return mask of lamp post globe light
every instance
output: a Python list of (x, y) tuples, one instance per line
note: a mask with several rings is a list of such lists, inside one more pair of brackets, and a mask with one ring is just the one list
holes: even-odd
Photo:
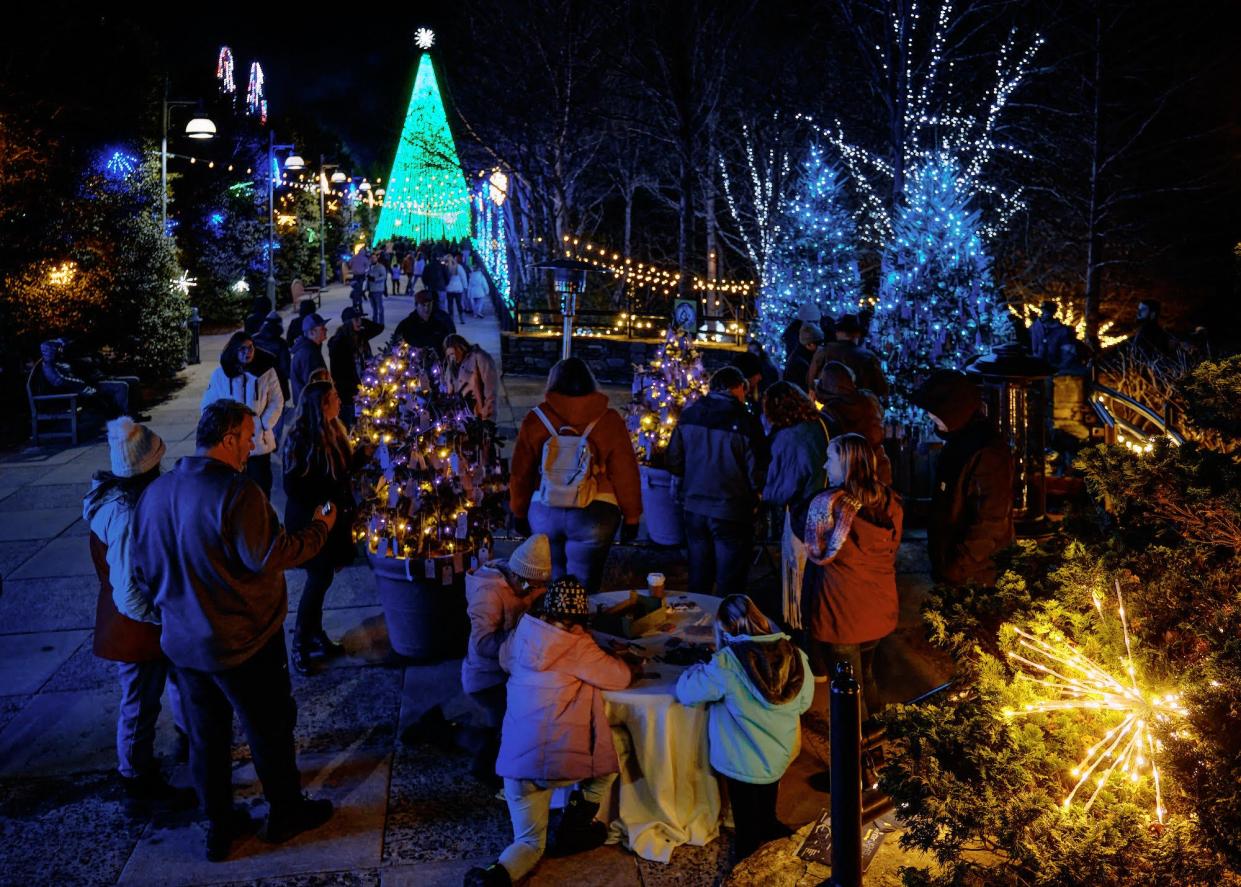
[(162, 106), (161, 147), (161, 228), (163, 236), (169, 236), (167, 212), (168, 196), (167, 175), (169, 119), (171, 107), (196, 106), (196, 112), (185, 128), (184, 133), (188, 138), (199, 140), (210, 140), (216, 135), (216, 127), (213, 121), (206, 115), (201, 102), (168, 99), (168, 82), (165, 78)]
[(268, 273), (266, 290), (268, 299), (274, 308), (276, 301), (276, 281), (274, 275), (274, 199), (275, 175), (273, 168), (277, 151), (289, 151), (290, 153), (284, 164), (287, 169), (304, 169), (304, 161), (297, 155), (293, 144), (277, 144), (274, 130), (269, 130), (269, 147), (266, 172), (268, 180), (269, 236), (267, 254)]

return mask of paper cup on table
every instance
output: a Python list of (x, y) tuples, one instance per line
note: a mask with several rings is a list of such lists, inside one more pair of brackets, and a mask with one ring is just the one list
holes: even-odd
[(648, 587), (650, 596), (655, 598), (662, 599), (665, 597), (665, 577), (663, 573), (653, 573), (648, 574), (647, 579)]

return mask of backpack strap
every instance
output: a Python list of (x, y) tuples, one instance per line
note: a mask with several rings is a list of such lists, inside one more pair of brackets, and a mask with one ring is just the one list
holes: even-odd
[(558, 433), (546, 416), (542, 411), (540, 407), (536, 406), (532, 411), (539, 419), (546, 428), (552, 437), (557, 437)]
[(583, 438), (587, 438), (594, 428), (607, 412), (604, 413), (589, 423), (581, 435)]

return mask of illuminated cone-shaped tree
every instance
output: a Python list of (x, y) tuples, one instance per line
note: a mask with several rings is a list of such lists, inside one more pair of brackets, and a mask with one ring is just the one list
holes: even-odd
[(990, 259), (979, 231), (979, 213), (971, 205), (971, 193), (962, 183), (957, 164), (949, 157), (939, 154), (911, 173), (907, 181), (904, 198), (893, 220), (894, 235), (883, 252), (880, 292), (868, 343), (880, 353), (895, 394), (888, 410), (897, 421), (920, 421), (921, 413), (908, 405), (905, 397), (933, 368), (962, 368), (968, 359), (989, 346), (997, 314)]
[(777, 357), (784, 355), (782, 335), (802, 304), (813, 303), (825, 314), (833, 316), (856, 311), (860, 308), (861, 284), (855, 250), (856, 231), (853, 218), (846, 208), (842, 176), (837, 168), (827, 163), (818, 145), (810, 148), (802, 164), (798, 191), (786, 207), (768, 269), (767, 281), (759, 298), (756, 337), (770, 354)]
[(628, 415), (628, 426), (639, 461), (645, 465), (662, 466), (662, 460), (681, 411), (708, 391), (708, 376), (700, 353), (694, 346), (692, 338), (679, 328), (668, 329), (664, 346), (646, 366), (635, 366), (632, 398)]
[(420, 60), (402, 132), (386, 187), (379, 223), (372, 242), (377, 243), (395, 236), (406, 237), (416, 241), (431, 240), (462, 240), (470, 236), (470, 198), (445, 111), (430, 55), (424, 52)]

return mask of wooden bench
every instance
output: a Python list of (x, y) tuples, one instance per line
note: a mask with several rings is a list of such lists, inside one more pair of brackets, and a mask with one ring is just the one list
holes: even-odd
[(322, 296), (320, 287), (306, 287), (300, 279), (294, 279), (290, 285), (290, 289), (293, 307), (295, 311), (303, 298), (312, 298), (315, 300), (316, 310), (321, 309), (321, 300)]
[[(35, 444), (39, 444), (41, 438), (67, 439), (75, 446), (78, 442), (78, 414), (81, 408), (78, 402), (79, 395), (73, 392), (63, 393), (35, 393), (42, 388), (42, 358), (34, 364), (27, 380), (26, 388), (31, 418), (31, 435)], [(68, 430), (40, 432), (40, 425), (49, 422), (68, 422)]]

